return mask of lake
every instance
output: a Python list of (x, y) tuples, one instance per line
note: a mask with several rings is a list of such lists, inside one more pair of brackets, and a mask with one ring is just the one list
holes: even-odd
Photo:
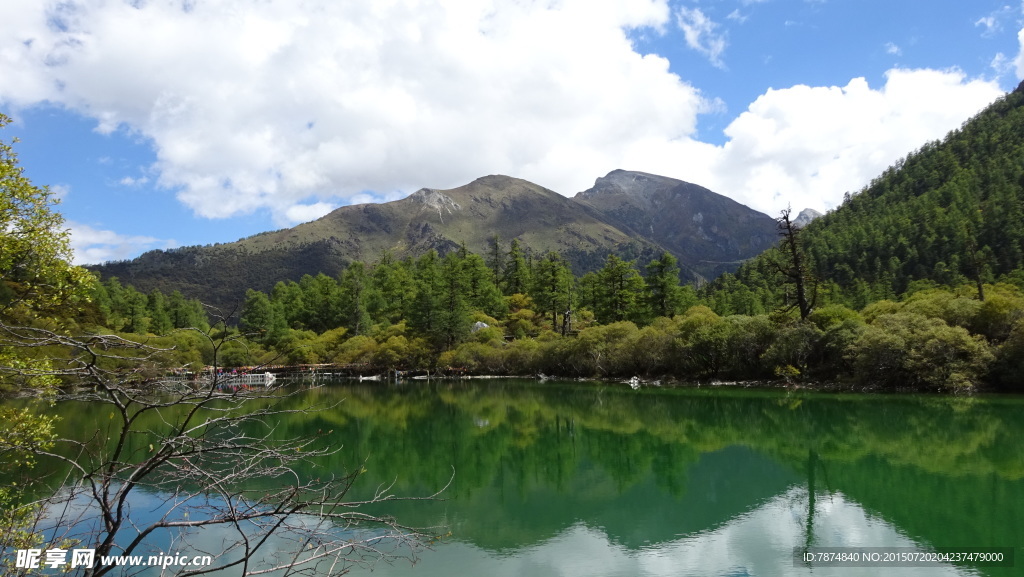
[[(1024, 558), (1013, 569), (963, 562), (931, 567), (836, 567), (794, 561), (794, 548), (845, 547), (955, 548), (1014, 547), (1024, 545), (1024, 397), (834, 394), (782, 389), (631, 387), (616, 383), (535, 381), (504, 379), (360, 385), (339, 382), (308, 393), (327, 403), (341, 401), (333, 410), (278, 423), (287, 435), (330, 431), (330, 442), (344, 449), (321, 466), (338, 473), (365, 466), (352, 497), (365, 497), (380, 485), (393, 484), (393, 494), (426, 496), (447, 486), (442, 500), (387, 503), (373, 512), (392, 514), (405, 524), (450, 533), (418, 556), (417, 564), (375, 564), (372, 575), (430, 576), (473, 575), (591, 576), (773, 575), (1018, 575)], [(97, 416), (82, 409), (64, 425), (77, 428)]]

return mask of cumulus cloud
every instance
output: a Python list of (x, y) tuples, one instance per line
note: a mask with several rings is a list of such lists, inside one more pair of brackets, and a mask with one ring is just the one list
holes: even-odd
[(262, 209), (302, 218), (369, 190), (386, 196), (423, 187), (455, 187), (483, 174), (502, 172), (526, 178), (569, 193), (586, 187), (596, 166), (613, 166), (625, 146), (639, 139), (670, 141), (691, 135), (706, 103), (698, 91), (669, 71), (667, 59), (635, 51), (628, 32), (643, 27), (656, 31), (672, 22), (667, 0), (642, 0), (454, 3), (439, 0), (408, 3), (310, 1), (122, 2), (91, 0), (28, 3), (0, 23), (0, 101), (16, 108), (49, 101), (97, 119), (99, 131), (127, 130), (151, 141), (158, 159), (152, 173), (158, 184), (174, 190), (196, 213), (208, 217), (226, 217)]
[(311, 204), (294, 204), (285, 211), (286, 221), (295, 222), (306, 222), (314, 220), (323, 216), (335, 209), (337, 207), (329, 203), (322, 202)]
[(852, 79), (846, 86), (815, 87), (799, 86), (766, 92), (726, 128), (727, 143), (711, 153), (706, 178), (711, 187), (753, 207), (773, 214), (788, 203), (798, 210), (807, 206), (825, 210), (837, 206), (845, 192), (855, 192), (904, 155), (929, 141), (939, 139), (1003, 94), (996, 82), (968, 79), (959, 71), (893, 69), (887, 72), (884, 86), (873, 90), (863, 78)]
[(903, 55), (902, 54), (902, 50), (899, 46), (892, 42), (888, 42), (885, 46), (887, 54), (899, 56)]
[(677, 24), (684, 34), (685, 41), (689, 47), (706, 56), (713, 65), (720, 68), (724, 68), (724, 63), (722, 59), (722, 55), (727, 45), (724, 33), (719, 32), (719, 25), (707, 16), (698, 7), (690, 8), (683, 6), (678, 9), (676, 15)]
[(140, 250), (174, 248), (178, 244), (172, 240), (163, 240), (148, 236), (139, 236), (124, 235), (108, 230), (100, 230), (85, 224), (68, 221), (67, 225), (71, 235), (71, 247), (74, 253), (73, 263), (77, 265), (102, 263), (108, 261), (126, 259), (137, 255)]
[(625, 148), (620, 166), (695, 182), (772, 216), (790, 204), (795, 211), (807, 207), (824, 211), (839, 206), (846, 192), (855, 193), (907, 153), (944, 136), (1004, 93), (995, 81), (968, 79), (961, 71), (891, 69), (883, 86), (873, 89), (864, 78), (855, 78), (844, 86), (797, 86), (765, 92), (725, 128), (726, 144), (718, 146), (687, 138), (666, 142), (655, 139), (638, 139)]
[[(728, 126), (722, 147), (700, 142), (695, 137), (699, 115), (723, 108), (671, 71), (666, 58), (637, 52), (629, 36), (640, 28), (656, 33), (677, 25), (690, 45), (719, 65), (727, 42), (723, 31), (698, 8), (670, 9), (668, 0), (608, 0), (494, 1), (469, 4), (430, 0), (412, 3), (222, 0), (218, 2), (53, 0), (28, 3), (0, 21), (0, 102), (17, 109), (48, 101), (96, 119), (100, 131), (126, 130), (152, 144), (158, 161), (143, 172), (204, 217), (226, 217), (267, 209), (281, 225), (313, 219), (344, 203), (397, 199), (421, 187), (449, 188), (495, 172), (524, 178), (569, 195), (589, 187), (595, 177), (615, 168), (643, 170), (696, 182), (771, 214), (786, 206), (831, 208), (909, 151), (955, 127), (1001, 94), (995, 83), (969, 79), (959, 71), (891, 70), (880, 88), (855, 78), (845, 86), (798, 86), (765, 92)], [(90, 261), (119, 258), (120, 239), (81, 252)], [(1024, 79), (1024, 51), (1013, 64)], [(146, 237), (137, 240), (151, 247), (164, 242)], [(143, 177), (125, 177), (124, 185), (138, 185)]]

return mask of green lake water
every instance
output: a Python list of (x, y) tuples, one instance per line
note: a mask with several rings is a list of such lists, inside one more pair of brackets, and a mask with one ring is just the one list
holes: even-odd
[[(1024, 399), (1017, 397), (969, 397), (838, 394), (733, 388), (645, 388), (635, 391), (624, 384), (485, 380), (473, 381), (359, 385), (334, 384), (308, 393), (324, 403), (340, 402), (332, 410), (276, 423), (283, 435), (331, 431), (329, 442), (344, 449), (317, 467), (340, 473), (365, 465), (352, 497), (364, 497), (381, 485), (393, 484), (392, 494), (425, 496), (448, 486), (439, 501), (391, 502), (374, 511), (392, 515), (408, 526), (443, 527), (449, 535), (418, 555), (418, 563), (375, 564), (372, 575), (594, 576), (957, 575), (1024, 575)], [(984, 567), (969, 563), (927, 567), (830, 567), (793, 563), (797, 547), (1013, 547), (1018, 558), (1014, 568)], [(65, 427), (82, 427), (96, 417), (85, 408), (64, 419)], [(357, 567), (353, 575), (371, 574)]]

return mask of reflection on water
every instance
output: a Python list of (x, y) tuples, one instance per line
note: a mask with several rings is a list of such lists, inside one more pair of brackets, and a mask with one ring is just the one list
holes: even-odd
[[(841, 395), (726, 389), (632, 389), (623, 385), (506, 381), (357, 386), (339, 384), (309, 394), (338, 407), (316, 415), (297, 414), (275, 425), (284, 436), (331, 431), (330, 441), (345, 450), (301, 474), (341, 473), (365, 465), (354, 499), (390, 483), (397, 495), (428, 495), (448, 485), (444, 501), (390, 503), (380, 510), (416, 527), (446, 526), (452, 532), (414, 565), (375, 566), (376, 575), (761, 575), (876, 575), (878, 568), (793, 567), (792, 548), (807, 546), (920, 547), (1021, 546), (1024, 538), (1024, 399)], [(891, 575), (1015, 575), (1019, 569), (965, 567), (884, 569)], [(77, 409), (62, 424), (70, 430), (91, 430), (100, 415)]]
[[(879, 575), (879, 568), (844, 568), (794, 566), (792, 559), (793, 543), (801, 543), (805, 529), (804, 518), (808, 501), (806, 489), (795, 487), (714, 529), (635, 549), (614, 542), (601, 527), (592, 527), (581, 521), (544, 542), (503, 555), (466, 543), (450, 543), (424, 555), (416, 566), (400, 565), (377, 567), (372, 574), (384, 576), (417, 576), (486, 575), (490, 577), (598, 576), (609, 577), (754, 576), (812, 575), (822, 577), (862, 577)], [(915, 546), (913, 542), (888, 523), (868, 514), (841, 494), (833, 494), (819, 506), (817, 519), (819, 538), (833, 546)], [(909, 577), (955, 576), (978, 575), (973, 569), (946, 567), (884, 569), (886, 573)]]

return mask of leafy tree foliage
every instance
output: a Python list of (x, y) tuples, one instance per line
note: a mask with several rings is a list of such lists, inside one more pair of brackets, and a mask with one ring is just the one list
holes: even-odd
[(195, 299), (185, 299), (180, 292), (174, 291), (168, 298), (158, 289), (153, 289), (147, 296), (131, 286), (123, 286), (117, 277), (112, 277), (91, 287), (91, 306), (99, 312), (94, 324), (112, 330), (140, 334), (150, 334), (165, 335), (176, 329), (197, 328), (204, 331), (209, 329), (209, 320), (202, 303)]
[[(53, 375), (54, 361), (46, 348), (50, 335), (61, 336), (74, 327), (70, 318), (81, 313), (82, 306), (88, 301), (92, 275), (70, 263), (72, 253), (62, 217), (54, 208), (58, 201), (49, 189), (33, 185), (18, 164), (17, 156), (10, 144), (0, 141), (0, 389), (23, 388), (51, 394), (58, 381)], [(53, 420), (32, 410), (0, 406), (0, 468), (17, 475), (22, 484), (0, 489), (0, 551), (36, 546), (44, 541), (33, 525), (36, 508), (23, 506), (22, 490), (33, 480), (26, 471), (32, 464), (31, 452), (47, 448), (53, 437)], [(9, 119), (0, 113), (0, 130), (9, 123)], [(10, 560), (4, 559), (0, 565), (6, 570)], [(46, 330), (43, 339), (38, 329)]]
[(942, 320), (909, 313), (880, 315), (846, 353), (852, 358), (858, 377), (863, 383), (890, 387), (911, 384), (956, 388), (972, 386), (979, 383), (994, 358), (982, 337), (970, 335), (968, 331), (959, 327), (951, 327)]
[[(250, 345), (224, 352), (232, 365), (283, 360), (290, 363), (353, 363), (381, 369), (422, 369), (503, 374), (541, 373), (585, 377), (668, 376), (687, 380), (728, 379), (841, 380), (867, 387), (960, 388), (992, 383), (1015, 388), (1023, 373), (1015, 355), (1023, 349), (1020, 326), (1024, 321), (1024, 293), (1011, 283), (984, 284), (985, 302), (979, 301), (976, 283), (964, 276), (965, 284), (949, 290), (931, 281), (912, 281), (901, 298), (873, 300), (860, 309), (835, 302), (841, 290), (834, 285), (821, 289), (832, 302), (802, 313), (767, 286), (779, 261), (749, 268), (745, 278), (760, 278), (763, 286), (746, 284), (739, 276), (720, 279), (719, 290), (705, 292), (702, 301), (691, 287), (680, 287), (676, 278), (678, 263), (668, 254), (647, 263), (645, 280), (634, 262), (609, 256), (602, 270), (575, 279), (558, 255), (547, 255), (533, 264), (519, 256), (529, 273), (528, 291), (502, 297), (483, 258), (461, 249), (441, 257), (432, 251), (416, 260), (393, 261), (386, 253), (372, 266), (352, 262), (336, 279), (324, 274), (278, 284), (270, 294), (251, 291), (242, 312), (242, 330), (254, 333)], [(132, 292), (111, 279), (104, 283), (103, 310), (125, 311)], [(574, 331), (561, 334), (561, 314), (573, 308)], [(128, 312), (120, 312), (123, 326), (128, 326)], [(474, 321), (482, 321), (484, 328), (469, 329)], [(143, 319), (151, 324), (156, 317), (149, 312)], [(778, 250), (771, 258), (784, 258)]]
[[(85, 269), (71, 265), (72, 254), (67, 230), (63, 227), (63, 217), (53, 209), (59, 201), (48, 188), (34, 186), (18, 164), (17, 156), (10, 144), (0, 141), (0, 314), (4, 320), (29, 320), (43, 316), (54, 316), (68, 313), (87, 299), (87, 293), (84, 289), (91, 281), (91, 276)], [(0, 113), (0, 130), (11, 121)]]
[(275, 308), (266, 294), (250, 289), (247, 293), (240, 320), (240, 327), (243, 331), (254, 334), (254, 338), (264, 341), (274, 324)]

